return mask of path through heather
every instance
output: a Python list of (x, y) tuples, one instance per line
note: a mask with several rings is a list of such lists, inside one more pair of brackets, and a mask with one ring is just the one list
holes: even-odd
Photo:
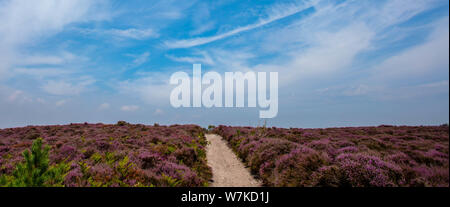
[(227, 144), (220, 136), (213, 134), (209, 134), (205, 136), (210, 143), (207, 147), (207, 155), (208, 165), (212, 168), (213, 178), (213, 182), (209, 185), (212, 187), (255, 187), (262, 186), (260, 182), (253, 178), (248, 169), (246, 169), (244, 165), (237, 157), (227, 145)]

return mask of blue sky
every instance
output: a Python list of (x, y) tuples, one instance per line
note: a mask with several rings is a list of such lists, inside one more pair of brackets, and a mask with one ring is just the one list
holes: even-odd
[(276, 118), (268, 120), (268, 125), (287, 127), (313, 127), (358, 126), (387, 124), (404, 125), (435, 125), (449, 122), (449, 0), (382, 0), (352, 1), (348, 0), (280, 1), (173, 1), (61, 0), (0, 0), (0, 128), (30, 125), (65, 124), (74, 122), (113, 123), (122, 120), (134, 123), (152, 124), (156, 122), (161, 124), (192, 123), (206, 126), (210, 124), (243, 125), (257, 125), (263, 123), (258, 118), (258, 108), (199, 108), (171, 108), (169, 100), (170, 92), (175, 86), (169, 84), (170, 75), (177, 71), (191, 72), (193, 63), (201, 63), (204, 71), (275, 71), (279, 72), (279, 112)]

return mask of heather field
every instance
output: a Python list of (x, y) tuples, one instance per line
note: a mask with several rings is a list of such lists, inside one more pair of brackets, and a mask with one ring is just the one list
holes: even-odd
[[(212, 175), (206, 161), (205, 147), (207, 143), (202, 128), (194, 125), (152, 126), (134, 125), (119, 121), (116, 125), (92, 124), (75, 124), (60, 126), (31, 126), (22, 128), (0, 129), (0, 186), (7, 186), (131, 186), (135, 187), (154, 186), (207, 186)], [(33, 152), (26, 153), (31, 147)]]
[[(235, 184), (236, 177), (244, 177), (246, 170), (232, 152), (224, 153), (229, 147), (249, 168), (251, 174), (258, 179), (255, 183), (260, 183), (264, 186), (279, 186), (302, 187), (307, 186), (330, 187), (339, 187), (440, 186), (449, 187), (449, 125), (420, 127), (398, 126), (359, 127), (316, 129), (249, 127), (232, 127), (226, 126), (210, 127), (209, 132), (222, 136), (205, 135), (206, 130), (196, 125), (149, 126), (140, 124), (134, 125), (121, 121), (114, 125), (96, 124), (77, 124), (50, 126), (32, 126), (0, 130), (0, 186), (55, 186), (80, 187), (170, 187), (222, 185), (227, 186), (244, 185), (243, 181)], [(226, 141), (220, 146), (221, 137)], [(253, 179), (249, 173), (249, 180)]]
[(449, 125), (425, 127), (389, 126), (345, 128), (311, 129), (301, 129), (293, 128), (287, 129), (258, 127), (260, 128), (218, 126), (211, 131), (221, 135), (238, 156), (249, 166), (253, 175), (261, 179), (265, 186), (328, 186), (337, 187), (346, 186), (361, 187), (384, 186), (449, 186)]

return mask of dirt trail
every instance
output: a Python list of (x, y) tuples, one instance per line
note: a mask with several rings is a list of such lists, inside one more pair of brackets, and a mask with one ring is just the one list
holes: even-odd
[(253, 178), (249, 171), (237, 157), (227, 145), (227, 144), (220, 136), (213, 134), (209, 134), (205, 136), (210, 143), (207, 147), (207, 155), (208, 165), (212, 168), (213, 178), (213, 182), (209, 185), (212, 187), (256, 187), (261, 186), (261, 183)]

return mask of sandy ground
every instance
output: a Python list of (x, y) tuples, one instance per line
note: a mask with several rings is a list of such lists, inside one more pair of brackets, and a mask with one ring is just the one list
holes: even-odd
[(213, 178), (213, 182), (209, 185), (212, 187), (256, 187), (261, 186), (261, 183), (253, 178), (248, 170), (227, 145), (227, 144), (219, 135), (209, 134), (205, 136), (210, 143), (207, 147), (207, 155), (208, 165), (212, 168)]

